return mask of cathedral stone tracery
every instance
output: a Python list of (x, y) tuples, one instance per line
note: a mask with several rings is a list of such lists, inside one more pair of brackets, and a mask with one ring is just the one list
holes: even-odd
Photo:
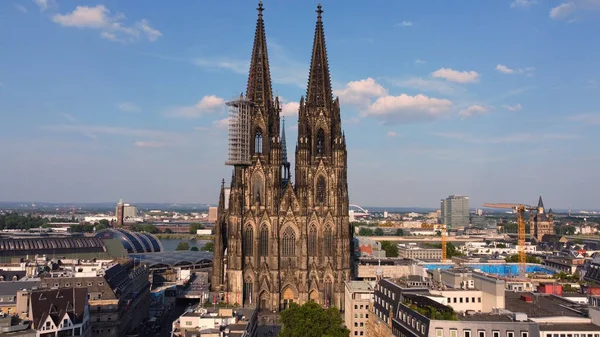
[(281, 127), (279, 97), (273, 99), (263, 15), (264, 8), (260, 2), (249, 76), (245, 99), (252, 102), (250, 147), (251, 163), (248, 167), (234, 166), (228, 201), (223, 181), (219, 203), (218, 220), (215, 226), (215, 249), (212, 283), (213, 290), (224, 293), (226, 301), (273, 311), (283, 310), (291, 303), (317, 302), (324, 306), (344, 307), (343, 282), (350, 279), (350, 266), (352, 234), (348, 216), (347, 155), (345, 137), (341, 129), (340, 106), (339, 100), (333, 97), (326, 49), (321, 8), (319, 4), (306, 97), (301, 97), (298, 115), (298, 136), (295, 154), (295, 180), (292, 184), (285, 140), (285, 127)]

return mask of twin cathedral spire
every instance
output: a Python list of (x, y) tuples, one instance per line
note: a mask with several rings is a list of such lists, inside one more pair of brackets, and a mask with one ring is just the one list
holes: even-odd
[(294, 184), (290, 183), (292, 175), (287, 153), (285, 123), (281, 114), (282, 105), (277, 94), (273, 95), (262, 3), (257, 7), (258, 15), (245, 98), (250, 107), (248, 130), (250, 134), (250, 160), (247, 165), (234, 166), (229, 193), (222, 184), (216, 225), (212, 285), (213, 290), (223, 292), (230, 302), (273, 310), (285, 309), (292, 302), (303, 303), (309, 300), (328, 306), (343, 307), (344, 281), (350, 279), (350, 263), (352, 236), (348, 215), (347, 157), (345, 136), (342, 132), (339, 100), (333, 97), (322, 17), (323, 11), (320, 4), (317, 8), (317, 18), (308, 77), (306, 96), (301, 97), (298, 112), (298, 135), (295, 153)]

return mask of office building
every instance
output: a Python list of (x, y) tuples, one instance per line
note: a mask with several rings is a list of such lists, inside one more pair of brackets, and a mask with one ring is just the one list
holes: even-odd
[(443, 224), (450, 228), (464, 227), (469, 225), (469, 196), (464, 196), (452, 195), (444, 199), (441, 200), (441, 220)]

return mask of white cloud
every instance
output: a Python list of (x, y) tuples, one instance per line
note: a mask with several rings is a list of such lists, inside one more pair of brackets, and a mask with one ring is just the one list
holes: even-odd
[(495, 69), (500, 72), (504, 73), (505, 74), (524, 74), (528, 76), (532, 76), (535, 69), (534, 67), (521, 68), (517, 69), (513, 69), (501, 64), (498, 64)]
[(334, 94), (340, 97), (340, 102), (343, 104), (347, 104), (364, 105), (369, 104), (372, 98), (377, 97), (386, 96), (389, 92), (372, 78), (370, 78), (348, 82), (344, 89), (334, 90)]
[(191, 61), (196, 66), (204, 68), (217, 68), (229, 70), (239, 74), (247, 74), (249, 71), (250, 63), (247, 61), (230, 60), (224, 59), (216, 60), (201, 58), (197, 58)]
[(503, 73), (510, 74), (514, 73), (514, 70), (503, 65), (499, 64), (498, 64), (495, 69)]
[(33, 0), (34, 3), (39, 6), (40, 10), (41, 11), (45, 11), (49, 6), (53, 5), (55, 1), (53, 0)]
[(464, 109), (460, 110), (459, 115), (464, 118), (466, 118), (478, 115), (483, 115), (488, 113), (489, 109), (483, 106), (479, 105), (471, 105)]
[(363, 116), (369, 116), (381, 119), (385, 124), (398, 123), (405, 123), (421, 121), (430, 121), (448, 116), (452, 107), (452, 103), (450, 100), (433, 98), (420, 94), (415, 96), (411, 96), (404, 94), (397, 96), (386, 96), (380, 97), (363, 112)]
[(122, 111), (127, 112), (139, 112), (140, 110), (140, 108), (135, 104), (131, 102), (121, 102), (117, 104), (117, 108)]
[(137, 141), (134, 143), (136, 147), (145, 148), (158, 148), (163, 147), (167, 144), (161, 142), (149, 141)]
[(411, 88), (429, 92), (435, 92), (440, 93), (446, 95), (452, 95), (464, 90), (464, 89), (455, 84), (440, 80), (432, 79), (414, 78), (410, 78), (406, 80), (391, 80), (391, 83), (396, 86), (407, 88)]
[(414, 24), (410, 21), (403, 21), (401, 22), (396, 24), (395, 26), (398, 27), (412, 27), (413, 25)]
[(576, 122), (579, 122), (586, 125), (591, 125), (596, 126), (600, 125), (600, 114), (593, 114), (589, 113), (591, 114), (582, 114), (570, 116), (569, 115), (568, 120)]
[(173, 134), (159, 130), (141, 129), (122, 127), (103, 126), (93, 125), (50, 125), (41, 127), (47, 130), (61, 132), (68, 132), (79, 133), (95, 139), (97, 134), (111, 135), (114, 136), (137, 137), (148, 137), (161, 138), (172, 137)]
[(393, 131), (388, 131), (387, 134), (388, 137), (393, 137), (397, 136), (397, 133)]
[(479, 74), (474, 71), (463, 71), (465, 72), (458, 71), (448, 68), (441, 68), (430, 75), (436, 78), (441, 78), (451, 82), (462, 83), (473, 83), (479, 81)]
[(587, 12), (600, 9), (600, 0), (568, 0), (555, 7), (550, 10), (550, 18), (558, 20), (569, 19), (569, 23), (577, 20), (572, 18), (575, 13), (580, 12)]
[(222, 118), (224, 119), (217, 120), (213, 122), (213, 126), (218, 129), (223, 129), (227, 130), (229, 125), (229, 118)]
[(20, 4), (13, 4), (13, 7), (17, 10), (23, 13), (27, 13), (28, 12), (27, 8)]
[(151, 42), (156, 41), (163, 33), (150, 26), (149, 20), (143, 19), (130, 26), (126, 26), (124, 22), (126, 18), (123, 13), (117, 13), (113, 16), (107, 7), (103, 5), (96, 5), (95, 7), (81, 6), (77, 6), (73, 12), (65, 14), (55, 14), (51, 19), (56, 23), (65, 27), (97, 29), (101, 31), (100, 36), (110, 41), (123, 42), (132, 42), (140, 39), (141, 36), (145, 36)]
[[(308, 77), (308, 71), (304, 62), (298, 62), (286, 52), (284, 47), (274, 42), (270, 42), (268, 48), (270, 67), (270, 71), (273, 83), (294, 85), (300, 88), (305, 89)], [(250, 67), (250, 62), (247, 60), (238, 60), (225, 57), (199, 57), (191, 60), (192, 64), (202, 68), (211, 70), (216, 69), (222, 69), (231, 71), (238, 74), (247, 75)], [(166, 59), (174, 59), (171, 57), (157, 56)]]
[(212, 113), (222, 111), (225, 109), (225, 100), (221, 98), (214, 95), (205, 96), (193, 106), (184, 106), (176, 107), (166, 111), (165, 115), (172, 117), (187, 118), (196, 118), (206, 113)]
[(517, 143), (528, 143), (558, 140), (568, 140), (582, 138), (578, 135), (566, 134), (542, 133), (541, 134), (523, 133), (509, 135), (497, 137), (481, 137), (466, 133), (445, 133), (432, 133), (432, 135), (448, 139), (460, 140), (471, 143), (487, 143), (494, 144)]
[(299, 103), (297, 102), (291, 102), (287, 103), (283, 103), (281, 107), (281, 115), (284, 116), (294, 116), (298, 114), (299, 107)]
[(517, 111), (522, 110), (522, 108), (521, 104), (517, 104), (513, 106), (507, 105), (503, 105), (503, 107), (510, 111)]
[(150, 26), (149, 20), (143, 19), (138, 22), (138, 24), (142, 32), (146, 35), (149, 40), (153, 42), (157, 40), (158, 38), (162, 36), (162, 33), (156, 29)]
[(420, 59), (416, 59), (415, 62), (417, 64), (423, 64), (427, 63), (425, 61)]
[(526, 8), (538, 2), (537, 0), (515, 0), (511, 2), (510, 7), (513, 8)]
[(76, 118), (70, 114), (66, 113), (63, 113), (60, 115), (66, 119), (71, 122), (75, 122), (76, 120)]

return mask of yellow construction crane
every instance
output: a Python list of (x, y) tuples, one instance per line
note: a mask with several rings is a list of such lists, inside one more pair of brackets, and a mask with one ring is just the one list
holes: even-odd
[(447, 258), (447, 245), (446, 240), (447, 242), (447, 236), (446, 225), (444, 224), (442, 225), (441, 238), (441, 243), (442, 259), (442, 263), (445, 263)]
[(521, 204), (499, 203), (484, 203), (483, 206), (485, 208), (494, 208), (511, 209), (515, 210), (517, 214), (518, 224), (518, 251), (519, 273), (520, 275), (524, 275), (526, 271), (526, 264), (525, 241), (526, 234), (525, 232), (524, 211), (528, 211), (537, 210), (537, 207), (526, 205)]

